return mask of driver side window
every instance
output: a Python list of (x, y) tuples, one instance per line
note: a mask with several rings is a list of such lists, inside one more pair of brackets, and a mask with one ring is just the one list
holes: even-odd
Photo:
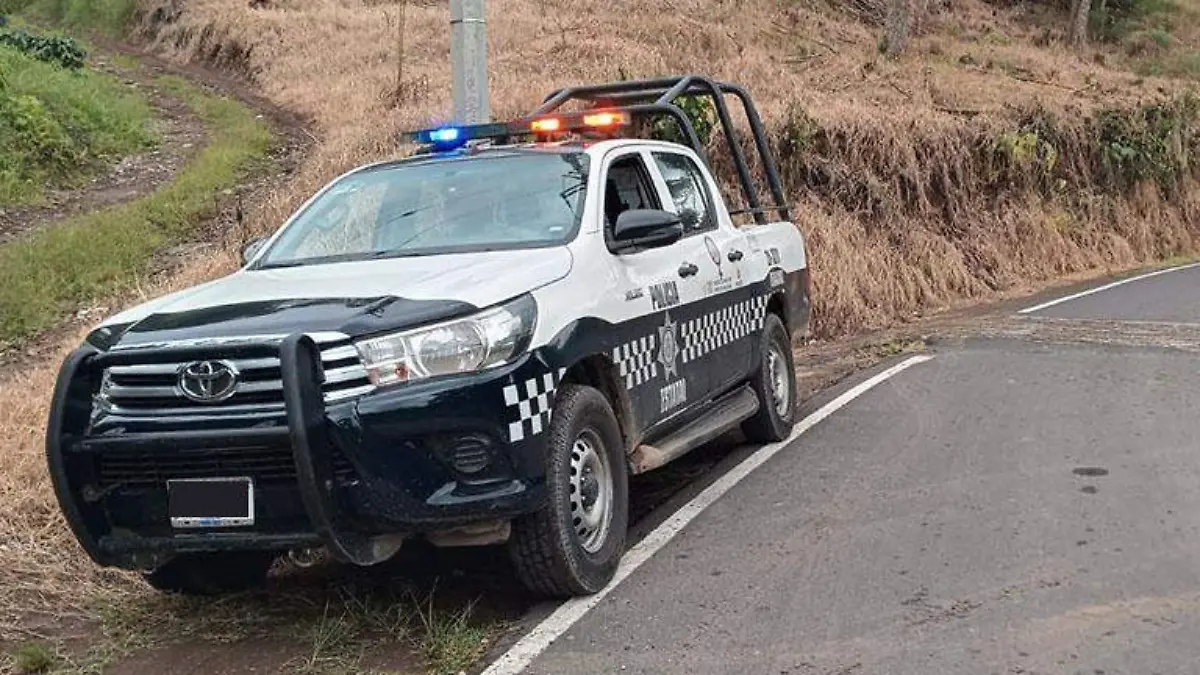
[(643, 209), (661, 209), (660, 203), (649, 174), (640, 155), (630, 154), (614, 161), (609, 165), (605, 181), (603, 208), (605, 216), (605, 239), (610, 240), (618, 216), (626, 210)]

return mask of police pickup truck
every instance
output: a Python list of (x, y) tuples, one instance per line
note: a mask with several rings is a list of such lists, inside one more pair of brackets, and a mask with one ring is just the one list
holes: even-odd
[[(807, 332), (810, 305), (805, 243), (787, 213), (772, 157), (751, 98), (738, 86), (690, 76), (562, 89), (517, 122), (432, 129), (411, 135), (423, 148), (406, 159), (366, 165), (340, 176), (316, 193), (271, 236), (247, 246), (245, 267), (228, 276), (142, 304), (106, 320), (62, 364), (45, 439), (54, 490), (73, 534), (97, 564), (139, 570), (154, 588), (187, 593), (217, 593), (260, 585), (280, 554), (322, 550), (349, 564), (372, 565), (395, 555), (404, 540), (422, 536), (438, 546), (507, 544), (520, 580), (535, 592), (556, 597), (595, 593), (611, 580), (624, 549), (628, 517), (628, 475), (654, 469), (739, 426), (750, 442), (773, 442), (789, 435), (797, 412), (792, 340)], [(729, 139), (734, 137), (726, 97), (742, 102), (774, 204), (762, 207), (740, 142), (727, 142), (747, 206), (730, 213), (690, 119), (675, 102), (685, 96), (709, 99)], [(648, 141), (641, 124), (652, 118), (674, 120), (683, 142)], [(754, 224), (734, 226), (738, 214), (753, 216)]]

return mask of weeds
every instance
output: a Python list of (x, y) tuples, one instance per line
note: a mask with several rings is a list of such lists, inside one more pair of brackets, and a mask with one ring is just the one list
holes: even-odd
[(1200, 110), (1200, 100), (1188, 94), (1174, 101), (1145, 106), (1131, 113), (1111, 110), (1101, 111), (1097, 118), (1096, 127), (1100, 169), (1104, 178), (1109, 185), (1128, 188), (1140, 181), (1154, 180), (1165, 193), (1173, 194), (1178, 191), (1179, 183), (1191, 166), (1190, 151), (1197, 143), (1197, 114)]
[(30, 675), (46, 673), (52, 669), (61, 661), (56, 649), (52, 646), (42, 642), (29, 642), (21, 645), (14, 652), (13, 663), (17, 672), (23, 675)]
[(330, 604), (326, 603), (321, 619), (314, 623), (305, 636), (305, 642), (310, 645), (310, 651), (297, 665), (296, 672), (300, 675), (321, 675), (327, 673), (343, 673), (354, 670), (362, 657), (363, 645), (359, 643), (358, 632), (352, 620), (345, 614), (330, 616)]
[(417, 603), (418, 615), (424, 630), (419, 644), (430, 670), (437, 675), (454, 675), (468, 668), (475, 663), (486, 648), (489, 631), (485, 628), (472, 625), (470, 620), (474, 605), (449, 613), (435, 612), (432, 593), (425, 603)]
[(137, 0), (0, 0), (0, 12), (25, 12), (61, 26), (99, 31), (114, 37), (122, 34), (129, 25), (137, 8)]
[(46, 36), (38, 35), (21, 30), (0, 31), (0, 42), (39, 60), (73, 70), (78, 70), (85, 65), (86, 53), (74, 39), (61, 36)]
[(176, 78), (161, 78), (159, 84), (187, 102), (202, 117), (211, 133), (211, 143), (164, 188), (147, 197), (99, 212), (85, 214), (0, 249), (0, 344), (25, 338), (51, 326), (80, 303), (128, 288), (147, 268), (156, 250), (187, 238), (195, 223), (214, 210), (219, 191), (233, 187), (251, 163), (263, 155), (270, 140), (269, 132), (246, 107), (226, 99), (211, 96)]
[(0, 195), (0, 205), (30, 201), (39, 198), (45, 185), (67, 186), (76, 184), (116, 158), (150, 147), (155, 140), (146, 126), (152, 115), (146, 101), (109, 78), (90, 72), (71, 72), (28, 56), (4, 44), (0, 44), (0, 117)]

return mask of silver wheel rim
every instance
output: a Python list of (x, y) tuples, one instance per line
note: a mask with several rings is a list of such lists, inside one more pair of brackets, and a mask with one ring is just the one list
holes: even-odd
[(589, 429), (582, 432), (572, 445), (570, 467), (570, 498), (572, 522), (581, 547), (589, 553), (595, 553), (603, 547), (611, 523), (614, 491), (612, 473), (598, 436)]
[(791, 401), (791, 394), (787, 372), (787, 361), (774, 345), (768, 351), (767, 360), (769, 384), (775, 410), (781, 418), (787, 418)]

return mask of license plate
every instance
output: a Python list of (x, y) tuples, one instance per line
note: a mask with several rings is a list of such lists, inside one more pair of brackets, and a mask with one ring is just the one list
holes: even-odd
[(168, 500), (168, 511), (173, 528), (213, 528), (246, 526), (253, 525), (255, 512), (253, 481), (247, 477), (225, 478), (167, 480)]

